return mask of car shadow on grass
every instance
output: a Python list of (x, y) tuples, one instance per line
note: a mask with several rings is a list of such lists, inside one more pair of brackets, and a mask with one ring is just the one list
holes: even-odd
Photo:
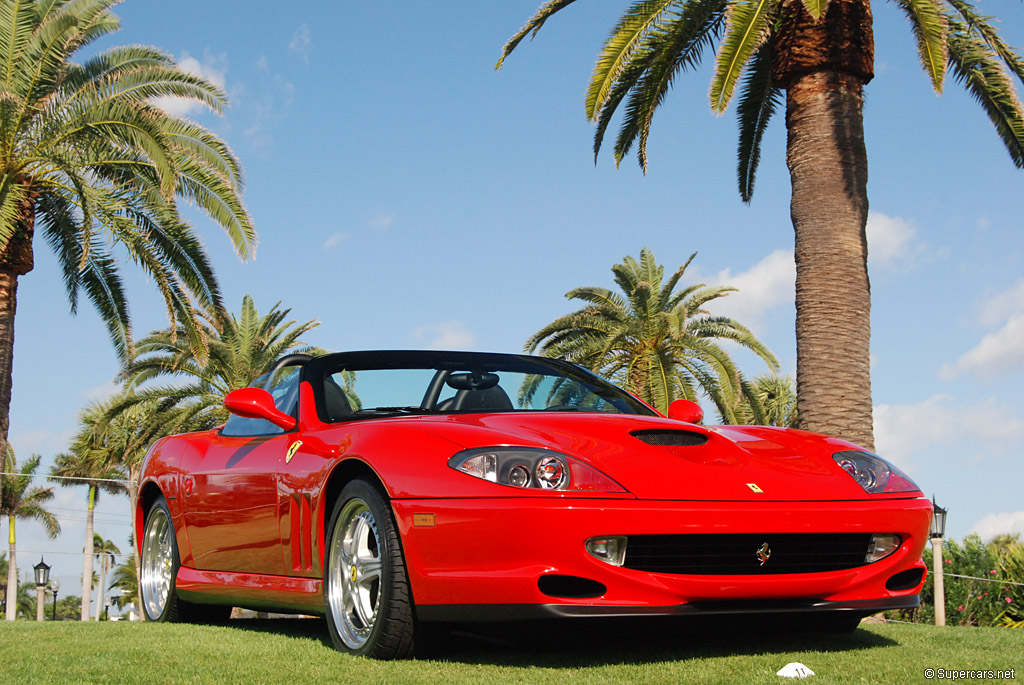
[[(604, 665), (656, 663), (700, 658), (814, 651), (837, 652), (895, 646), (895, 641), (862, 628), (849, 633), (814, 632), (802, 630), (787, 618), (748, 616), (739, 617), (655, 617), (639, 619), (576, 619), (556, 621), (444, 625), (429, 624), (427, 636), (432, 645), (420, 658), (479, 665), (573, 668)], [(272, 633), (316, 640), (329, 649), (333, 649), (324, 619), (283, 619), (231, 620), (227, 626), (240, 630)]]
[(438, 658), (454, 662), (497, 665), (529, 665), (548, 668), (653, 663), (711, 657), (811, 651), (838, 652), (896, 645), (895, 641), (862, 629), (849, 633), (808, 632), (797, 629), (785, 622), (748, 616), (730, 619), (662, 618), (578, 620), (556, 622), (455, 627), (438, 652)]

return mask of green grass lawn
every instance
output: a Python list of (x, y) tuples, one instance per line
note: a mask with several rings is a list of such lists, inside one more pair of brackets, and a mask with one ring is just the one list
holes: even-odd
[(817, 673), (810, 683), (922, 683), (925, 669), (1016, 669), (1016, 679), (1024, 680), (1024, 630), (866, 624), (850, 635), (832, 635), (751, 630), (753, 619), (746, 618), (731, 625), (707, 625), (669, 621), (566, 623), (490, 628), (485, 632), (456, 632), (434, 660), (383, 662), (348, 657), (331, 649), (324, 624), (318, 620), (238, 620), (222, 627), (132, 623), (0, 622), (0, 680), (4, 683), (38, 682), (267, 683), (353, 682), (368, 683), (601, 683), (792, 683), (774, 674), (788, 662), (799, 661)]

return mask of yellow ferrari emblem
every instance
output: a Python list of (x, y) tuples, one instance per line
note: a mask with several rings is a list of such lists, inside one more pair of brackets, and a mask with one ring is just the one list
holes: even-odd
[(296, 441), (291, 444), (286, 454), (286, 464), (290, 462), (294, 455), (301, 446), (303, 441)]
[(351, 580), (353, 583), (357, 581), (358, 574), (357, 572), (357, 568), (354, 564), (351, 569)]
[(746, 483), (747, 487), (749, 488), (755, 493), (763, 494), (763, 491), (757, 484), (753, 483)]

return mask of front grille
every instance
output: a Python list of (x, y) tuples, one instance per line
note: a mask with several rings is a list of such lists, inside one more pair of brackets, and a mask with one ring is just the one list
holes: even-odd
[[(810, 534), (806, 533), (768, 533), (764, 534), (690, 534), (668, 535), (629, 535), (624, 567), (635, 570), (668, 574), (715, 575), (763, 575), (809, 573), (834, 571), (864, 566), (871, 538), (871, 533)], [(769, 556), (762, 564), (758, 554)]]

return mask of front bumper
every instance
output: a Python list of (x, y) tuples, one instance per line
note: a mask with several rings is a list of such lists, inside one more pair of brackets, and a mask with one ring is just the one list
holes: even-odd
[[(924, 576), (922, 557), (931, 519), (931, 504), (922, 498), (826, 502), (687, 502), (562, 498), (537, 498), (393, 500), (417, 612), (423, 620), (492, 620), (568, 616), (844, 611), (866, 615), (887, 609), (916, 607)], [(903, 543), (893, 554), (873, 564), (831, 572), (765, 575), (679, 575), (639, 571), (610, 565), (587, 554), (583, 542), (593, 536), (656, 534), (733, 533), (898, 533)], [(578, 598), (552, 595), (539, 580), (546, 576), (566, 577), (603, 585), (601, 595)], [(890, 582), (900, 573), (917, 581), (911, 584)]]

